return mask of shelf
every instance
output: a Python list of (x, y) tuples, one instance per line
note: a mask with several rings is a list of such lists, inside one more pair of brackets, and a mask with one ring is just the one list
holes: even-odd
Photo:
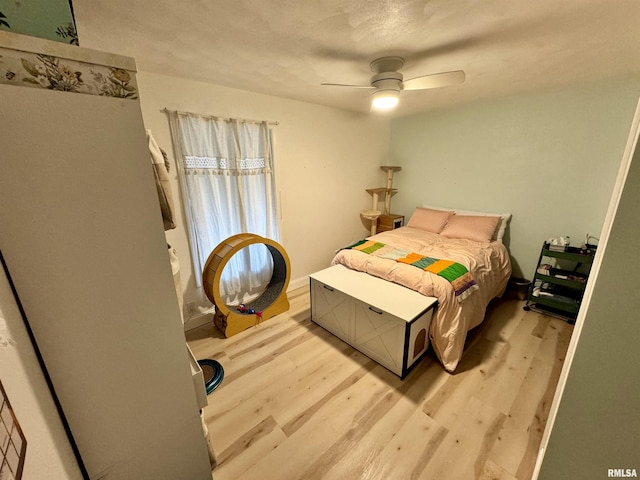
[(551, 283), (562, 286), (567, 288), (571, 288), (580, 291), (584, 291), (586, 286), (586, 282), (581, 282), (570, 280), (558, 278), (552, 276), (548, 276), (540, 274), (536, 274), (533, 280), (539, 280), (545, 282)]
[(591, 264), (593, 261), (593, 257), (596, 251), (589, 249), (583, 250), (577, 247), (567, 247), (562, 251), (550, 249), (550, 245), (545, 242), (542, 252), (542, 256), (544, 256), (578, 262)]
[[(547, 286), (542, 288), (542, 282), (538, 278), (537, 283), (534, 283), (528, 296), (528, 304), (532, 305), (550, 307), (557, 311), (560, 314), (564, 314), (573, 318), (578, 312), (582, 297), (582, 293), (562, 286), (544, 282)], [(538, 290), (538, 295), (533, 294), (534, 290)]]
[(537, 304), (533, 303), (534, 304), (528, 304), (524, 307), (526, 311), (527, 310), (531, 310), (536, 311), (541, 313), (559, 318), (573, 324), (577, 317), (577, 313), (573, 314), (569, 313), (564, 310), (560, 310), (548, 305)]
[(574, 314), (578, 312), (579, 306), (579, 300), (565, 297), (559, 295), (555, 295), (552, 297), (541, 295), (539, 296), (534, 296), (530, 297), (532, 302), (534, 302), (537, 304), (550, 306), (563, 311)]
[[(532, 309), (570, 320), (575, 320), (583, 297), (596, 249), (582, 249), (570, 246), (561, 251), (550, 249), (549, 243), (544, 242), (541, 249), (539, 259), (524, 309)], [(533, 295), (534, 291), (539, 292), (537, 296)]]
[(374, 188), (366, 189), (367, 192), (371, 194), (387, 193), (388, 192), (393, 193), (397, 192), (397, 189), (382, 187), (378, 187), (380, 188)]

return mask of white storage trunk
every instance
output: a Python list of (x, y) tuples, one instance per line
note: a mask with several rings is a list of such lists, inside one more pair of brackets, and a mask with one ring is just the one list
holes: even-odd
[(321, 326), (402, 378), (404, 378), (408, 372), (427, 351), (429, 344), (428, 332), (433, 311), (437, 304), (437, 298), (428, 297), (397, 284), (360, 272), (349, 269), (341, 265), (336, 265), (310, 275), (311, 295), (311, 320)]

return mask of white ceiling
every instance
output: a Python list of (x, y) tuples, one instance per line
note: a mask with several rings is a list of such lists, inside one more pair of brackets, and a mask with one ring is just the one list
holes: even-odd
[(368, 113), (370, 90), (322, 86), (321, 82), (369, 84), (369, 61), (386, 54), (405, 57), (404, 79), (447, 70), (463, 69), (467, 76), (464, 84), (431, 90), (402, 92), (400, 106), (396, 113), (402, 115), (477, 99), (524, 92), (640, 72), (640, 0), (223, 0), (73, 0), (80, 45), (134, 57), (140, 70), (193, 79), (240, 89)]

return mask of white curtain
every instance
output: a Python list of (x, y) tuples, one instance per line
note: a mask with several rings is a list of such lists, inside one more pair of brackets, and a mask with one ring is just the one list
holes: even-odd
[[(177, 162), (197, 285), (202, 287), (202, 271), (208, 256), (215, 247), (230, 236), (240, 233), (253, 233), (278, 241), (278, 232), (273, 161), (272, 132), (266, 122), (254, 122), (232, 119), (225, 119), (172, 111), (167, 111)], [(236, 253), (226, 265), (221, 278), (220, 290), (227, 303), (245, 302), (250, 296), (260, 294), (271, 278), (273, 268), (271, 255), (265, 245), (255, 244)]]

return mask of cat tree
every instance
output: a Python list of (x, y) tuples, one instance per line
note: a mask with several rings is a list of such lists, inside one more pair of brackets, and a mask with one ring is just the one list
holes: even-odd
[[(366, 189), (367, 192), (372, 195), (372, 209), (361, 212), (362, 217), (370, 221), (371, 225), (370, 230), (371, 235), (376, 234), (380, 223), (386, 227), (389, 222), (392, 228), (384, 228), (389, 229), (393, 228), (394, 219), (402, 217), (390, 213), (391, 196), (398, 191), (392, 187), (393, 181), (393, 176), (394, 172), (401, 170), (401, 166), (381, 166), (380, 168), (387, 173), (387, 183), (386, 187)], [(379, 209), (380, 194), (384, 194), (384, 211), (377, 210)]]

